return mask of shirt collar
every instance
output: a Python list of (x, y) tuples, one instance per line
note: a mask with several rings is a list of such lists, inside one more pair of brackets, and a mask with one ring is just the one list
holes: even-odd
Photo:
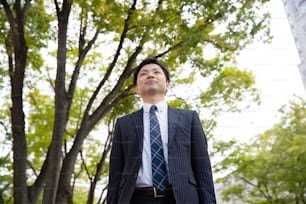
[(164, 100), (160, 102), (155, 104), (145, 103), (143, 103), (143, 108), (144, 112), (148, 113), (149, 112), (152, 105), (155, 105), (157, 107), (157, 111), (159, 112), (163, 112), (166, 111), (168, 106), (166, 100)]

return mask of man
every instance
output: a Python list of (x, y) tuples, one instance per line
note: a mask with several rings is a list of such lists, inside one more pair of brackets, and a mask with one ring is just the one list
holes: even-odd
[(143, 105), (142, 109), (122, 117), (118, 119), (115, 128), (110, 159), (109, 179), (107, 201), (108, 204), (122, 203), (139, 204), (153, 203), (178, 204), (211, 204), (216, 203), (212, 173), (210, 161), (207, 149), (207, 141), (197, 113), (193, 111), (173, 108), (168, 106), (165, 100), (165, 96), (170, 84), (170, 80), (169, 73), (165, 66), (155, 59), (145, 59), (136, 69), (134, 75), (134, 83), (136, 91), (141, 97), (143, 101)]

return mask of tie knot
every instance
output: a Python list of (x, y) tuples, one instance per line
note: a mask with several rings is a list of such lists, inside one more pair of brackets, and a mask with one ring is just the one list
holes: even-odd
[(154, 105), (153, 104), (150, 108), (150, 113), (155, 113), (155, 112), (157, 109), (158, 108)]

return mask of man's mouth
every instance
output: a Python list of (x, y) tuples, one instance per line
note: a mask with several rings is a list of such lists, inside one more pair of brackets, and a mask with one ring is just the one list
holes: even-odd
[(147, 83), (145, 84), (152, 84), (157, 82), (154, 80), (149, 80), (145, 82)]

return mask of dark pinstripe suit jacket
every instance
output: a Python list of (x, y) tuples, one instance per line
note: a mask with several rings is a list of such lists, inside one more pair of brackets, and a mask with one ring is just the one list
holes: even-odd
[[(168, 152), (169, 182), (172, 186), (177, 204), (212, 204), (216, 203), (210, 160), (208, 155), (206, 138), (198, 115), (195, 111), (177, 109), (168, 107)], [(107, 199), (107, 204), (124, 203), (129, 203), (134, 190), (139, 169), (142, 162), (143, 136), (143, 110), (129, 114), (118, 119), (115, 128), (111, 153), (110, 158), (109, 181)]]

